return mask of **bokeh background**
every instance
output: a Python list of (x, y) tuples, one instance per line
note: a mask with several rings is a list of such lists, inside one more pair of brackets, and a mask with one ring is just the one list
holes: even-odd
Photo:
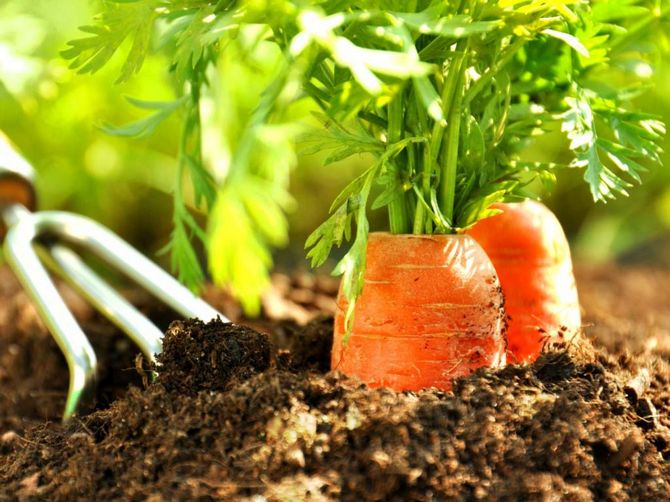
[[(179, 126), (178, 118), (172, 117), (151, 137), (139, 140), (110, 137), (99, 128), (106, 123), (121, 124), (140, 118), (141, 112), (124, 101), (126, 95), (149, 100), (172, 99), (174, 94), (168, 71), (168, 62), (158, 55), (148, 59), (141, 73), (122, 85), (114, 84), (122, 60), (118, 57), (96, 75), (76, 75), (59, 55), (68, 41), (79, 36), (77, 27), (89, 22), (95, 10), (95, 3), (88, 0), (0, 0), (0, 126), (38, 170), (38, 189), (41, 209), (58, 208), (88, 215), (107, 225), (154, 258), (158, 249), (166, 243), (171, 227), (176, 142)], [(546, 194), (545, 201), (558, 215), (572, 243), (576, 261), (584, 263), (618, 261), (670, 266), (670, 154), (665, 154), (665, 167), (646, 174), (643, 185), (632, 188), (630, 197), (605, 204), (593, 204), (580, 171), (567, 170), (559, 174), (559, 182), (551, 194)], [(282, 267), (308, 267), (301, 251), (305, 238), (325, 217), (330, 202), (351, 177), (369, 162), (365, 157), (353, 158), (324, 168), (319, 157), (302, 155), (294, 172), (291, 190), (297, 202), (291, 216), (291, 245), (276, 255)], [(650, 81), (655, 88), (640, 98), (638, 105), (642, 110), (656, 113), (670, 123), (670, 58), (661, 58)], [(558, 134), (549, 137), (536, 147), (538, 156), (559, 162), (566, 141)], [(384, 225), (384, 214), (379, 213), (376, 224)]]

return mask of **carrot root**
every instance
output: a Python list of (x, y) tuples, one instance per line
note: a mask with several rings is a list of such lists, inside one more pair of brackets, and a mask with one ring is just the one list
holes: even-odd
[(506, 344), (502, 293), (494, 267), (479, 245), (469, 236), (441, 235), (393, 235), (385, 233), (372, 233), (369, 238), (364, 288), (357, 302), (352, 329), (345, 347), (344, 313), (349, 305), (340, 291), (331, 364), (334, 369), (359, 378), (373, 387), (382, 386), (400, 390), (416, 390), (428, 387), (451, 388), (453, 378), (466, 375), (481, 366), (499, 367), (505, 364)]
[(556, 216), (543, 205), (533, 200), (521, 203), (495, 204), (503, 213), (479, 222), (467, 233), (478, 241), (488, 254), (498, 273), (506, 301), (505, 307), (509, 317), (508, 339), (511, 362), (531, 362), (537, 358), (546, 342), (556, 340), (570, 340), (577, 336), (581, 328), (581, 315), (568, 242)]

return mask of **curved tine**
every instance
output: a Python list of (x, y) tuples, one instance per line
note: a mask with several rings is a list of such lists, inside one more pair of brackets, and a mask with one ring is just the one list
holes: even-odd
[(14, 206), (6, 209), (4, 216), (13, 220), (5, 240), (4, 249), (7, 262), (34, 303), (41, 317), (62, 351), (68, 364), (70, 377), (68, 393), (62, 421), (67, 421), (77, 409), (82, 398), (90, 396), (94, 388), (97, 365), (96, 356), (88, 340), (56, 289), (32, 247), (32, 243), (39, 233), (34, 216), (22, 207)]
[(227, 318), (201, 299), (197, 297), (170, 275), (115, 234), (92, 220), (88, 218), (64, 212), (52, 211), (42, 211), (34, 215), (39, 233), (47, 232), (89, 250), (120, 271), (178, 312), (186, 317), (195, 317), (207, 321), (219, 317), (225, 322), (230, 322)]
[(158, 328), (112, 288), (84, 263), (76, 253), (61, 245), (54, 245), (47, 248), (44, 262), (67, 282), (83, 297), (87, 300), (111, 322), (130, 337), (142, 351), (149, 361), (155, 362), (155, 355), (162, 352), (162, 340), (163, 334)]

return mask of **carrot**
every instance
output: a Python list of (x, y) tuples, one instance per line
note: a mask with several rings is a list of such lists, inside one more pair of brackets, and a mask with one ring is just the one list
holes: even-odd
[(503, 299), (494, 267), (480, 246), (467, 235), (394, 235), (387, 233), (371, 233), (368, 242), (363, 291), (357, 301), (352, 329), (345, 344), (345, 314), (348, 304), (344, 294), (340, 291), (335, 322), (332, 368), (359, 378), (372, 387), (384, 386), (399, 390), (416, 390), (428, 387), (450, 390), (452, 378), (465, 375), (482, 366), (498, 367), (504, 365), (506, 351)]
[(503, 213), (480, 221), (467, 232), (486, 250), (497, 271), (505, 297), (505, 308), (509, 317), (508, 337), (511, 359), (516, 362), (530, 362), (536, 359), (547, 339), (571, 338), (579, 332), (581, 325), (581, 315), (568, 242), (559, 221), (551, 211), (539, 202), (529, 200), (521, 203), (501, 203), (493, 205)]

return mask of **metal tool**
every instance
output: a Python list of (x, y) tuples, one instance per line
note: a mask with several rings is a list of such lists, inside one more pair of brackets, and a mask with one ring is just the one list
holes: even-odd
[(4, 239), (4, 257), (30, 298), (67, 360), (70, 376), (68, 393), (63, 416), (65, 422), (74, 414), (85, 397), (90, 396), (95, 386), (97, 358), (89, 341), (62, 299), (42, 262), (67, 282), (108, 319), (131, 338), (150, 361), (155, 361), (155, 355), (161, 352), (163, 333), (83, 262), (70, 246), (88, 250), (144, 288), (183, 316), (199, 318), (206, 321), (217, 318), (228, 321), (222, 314), (194, 295), (171, 276), (115, 234), (89, 218), (61, 211), (35, 211), (37, 203), (33, 182), (34, 170), (0, 133), (0, 240)]

